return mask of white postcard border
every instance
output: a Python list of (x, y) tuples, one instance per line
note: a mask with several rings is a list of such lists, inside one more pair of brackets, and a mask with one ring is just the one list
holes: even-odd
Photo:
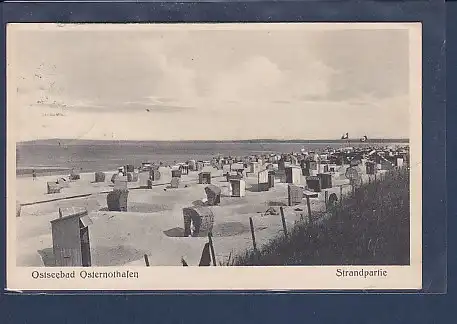
[[(14, 291), (37, 290), (41, 291), (60, 290), (193, 290), (355, 290), (422, 289), (422, 109), (422, 44), (422, 25), (418, 23), (319, 23), (263, 24), (160, 24), (153, 28), (230, 28), (288, 28), (331, 29), (337, 28), (354, 29), (408, 29), (410, 38), (410, 121), (411, 177), (410, 266), (308, 266), (272, 267), (133, 267), (49, 268), (16, 267), (15, 184), (16, 176), (15, 167), (15, 118), (14, 114), (15, 100), (14, 72), (8, 63), (15, 59), (8, 47), (14, 39), (7, 38), (7, 198), (7, 289)], [(130, 278), (82, 278), (80, 273), (101, 272), (118, 272), (123, 273), (128, 270), (134, 275)], [(35, 271), (51, 273), (74, 273), (75, 278), (63, 279), (54, 278), (46, 279), (34, 279)], [(72, 25), (67, 28), (126, 28), (119, 24), (112, 25), (99, 24), (95, 25)], [(343, 270), (354, 270), (377, 275), (348, 277), (337, 276)], [(12, 24), (7, 28), (48, 28), (50, 24)], [(132, 28), (152, 28), (150, 24), (141, 25), (133, 23)]]

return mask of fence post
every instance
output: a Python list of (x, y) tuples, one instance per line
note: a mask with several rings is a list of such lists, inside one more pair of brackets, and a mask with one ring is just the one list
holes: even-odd
[(308, 194), (306, 197), (307, 203), (308, 215), (309, 223), (312, 223), (312, 217), (310, 203), (310, 199)]
[(285, 237), (287, 238), (288, 234), (287, 232), (287, 228), (285, 220), (284, 211), (282, 206), (281, 205), (280, 210), (281, 216), (283, 229)]
[(147, 254), (144, 254), (144, 258), (146, 266), (149, 267), (150, 266)]
[(343, 198), (343, 187), (344, 186), (340, 185), (340, 206), (342, 206)]
[(328, 191), (324, 191), (325, 207), (326, 213), (328, 210)]
[(252, 219), (250, 216), (249, 220), (250, 222), (251, 236), (252, 234), (253, 248), (256, 253), (257, 252), (257, 248), (256, 244), (254, 228)]
[(212, 238), (212, 234), (210, 231), (208, 234), (209, 243), (210, 247), (211, 257), (213, 265), (214, 266), (216, 266), (216, 260), (214, 248)]

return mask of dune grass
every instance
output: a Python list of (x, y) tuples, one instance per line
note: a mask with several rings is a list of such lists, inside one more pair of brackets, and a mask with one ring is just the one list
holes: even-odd
[(361, 186), (354, 193), (344, 198), (342, 202), (326, 213), (317, 213), (313, 214), (314, 221), (310, 224), (306, 223), (300, 223), (294, 226), (287, 238), (283, 235), (277, 237), (257, 251), (248, 251), (232, 258), (223, 265), (230, 266), (256, 266), (315, 265), (409, 265), (410, 236), (409, 238), (410, 221), (409, 171), (405, 169), (390, 171), (382, 176), (376, 183), (372, 181)]

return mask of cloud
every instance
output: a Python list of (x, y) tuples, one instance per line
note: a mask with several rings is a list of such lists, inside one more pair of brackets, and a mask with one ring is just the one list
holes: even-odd
[(209, 98), (215, 100), (232, 100), (243, 101), (256, 100), (265, 97), (270, 98), (275, 96), (279, 89), (283, 80), (283, 75), (279, 68), (265, 57), (257, 56), (248, 59), (232, 69), (228, 70), (223, 69), (215, 76), (214, 81), (211, 87), (211, 92)]
[(248, 59), (237, 66), (229, 70), (222, 70), (215, 78), (212, 87), (210, 98), (214, 100), (225, 101), (248, 102), (250, 101), (261, 102), (289, 103), (308, 99), (314, 97), (324, 97), (328, 92), (328, 82), (333, 70), (329, 68), (319, 61), (310, 62), (304, 67), (297, 67), (297, 70), (281, 70), (276, 63), (264, 56), (255, 56)]
[(320, 37), (316, 39), (316, 45), (313, 50), (327, 66), (335, 70), (329, 80), (329, 91), (324, 99), (337, 101), (356, 98), (367, 94), (379, 99), (399, 96), (407, 94), (409, 90), (409, 37), (408, 30), (386, 29), (361, 30), (334, 30), (320, 33)]
[[(401, 134), (405, 129), (403, 119), (408, 119), (408, 62), (408, 35), (396, 30), (368, 31), (361, 30), (341, 31), (275, 31), (271, 30), (253, 31), (168, 31), (164, 29), (138, 32), (130, 31), (109, 32), (53, 31), (23, 33), (16, 38), (16, 54), (12, 63), (16, 68), (16, 91), (23, 137), (47, 137), (105, 138), (115, 131), (117, 138), (136, 139), (146, 138), (157, 139), (231, 138), (274, 137), (331, 138), (350, 127), (355, 131), (385, 134)], [(56, 112), (65, 112), (65, 116), (48, 117)]]
[(65, 110), (72, 110), (79, 113), (93, 113), (97, 114), (102, 113), (107, 113), (109, 114), (114, 113), (118, 114), (120, 113), (124, 114), (143, 113), (149, 112), (154, 113), (179, 113), (186, 110), (192, 109), (192, 107), (179, 106), (175, 105), (162, 105), (143, 103), (140, 102), (136, 103), (125, 103), (121, 104), (115, 109), (109, 106), (81, 107), (70, 107)]
[(69, 102), (77, 100), (91, 101), (97, 104), (110, 105), (116, 110), (117, 104), (131, 100), (140, 99), (159, 92), (163, 96), (179, 97), (183, 100), (193, 95), (192, 85), (194, 72), (181, 64), (177, 61), (171, 62), (163, 52), (160, 42), (154, 43), (155, 37), (149, 37), (145, 34), (140, 37), (123, 37), (121, 32), (117, 36), (112, 33), (97, 34), (73, 32), (41, 32), (37, 38), (33, 33), (18, 38), (18, 50), (32, 49), (29, 54), (21, 54), (16, 61), (20, 75), (18, 87), (21, 94), (30, 105), (42, 100), (45, 95), (51, 102), (57, 97), (63, 98)]
[(156, 114), (180, 114), (187, 111), (195, 109), (194, 107), (181, 106), (177, 105), (155, 104), (144, 102), (129, 102), (120, 104), (114, 109), (110, 106), (106, 106), (85, 104), (80, 104), (64, 105), (56, 103), (31, 105), (25, 112), (24, 118), (27, 118), (27, 112), (33, 111), (40, 112), (41, 116), (54, 117), (61, 117), (68, 116), (72, 118), (79, 115), (97, 115), (122, 115), (130, 118), (134, 115), (142, 114), (143, 118), (156, 117)]

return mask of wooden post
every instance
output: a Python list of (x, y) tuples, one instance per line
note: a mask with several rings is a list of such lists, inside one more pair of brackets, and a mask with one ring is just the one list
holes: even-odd
[(250, 216), (249, 220), (250, 222), (251, 236), (252, 234), (253, 247), (254, 251), (257, 251), (257, 247), (256, 244), (254, 228), (252, 219)]
[(325, 209), (327, 213), (328, 210), (328, 191), (324, 191), (325, 203)]
[(344, 186), (340, 185), (340, 206), (342, 206), (343, 198), (343, 187)]
[(309, 223), (312, 223), (312, 217), (310, 203), (310, 199), (308, 195), (306, 197), (307, 203), (308, 215)]
[(287, 232), (287, 228), (285, 220), (284, 211), (282, 206), (281, 205), (280, 210), (281, 216), (283, 229), (285, 237), (287, 238), (288, 234)]
[(216, 260), (214, 248), (212, 238), (212, 233), (209, 232), (208, 235), (209, 243), (210, 247), (211, 257), (213, 265), (214, 266), (216, 266)]
[(147, 254), (144, 254), (144, 258), (146, 266), (149, 267), (150, 266)]

